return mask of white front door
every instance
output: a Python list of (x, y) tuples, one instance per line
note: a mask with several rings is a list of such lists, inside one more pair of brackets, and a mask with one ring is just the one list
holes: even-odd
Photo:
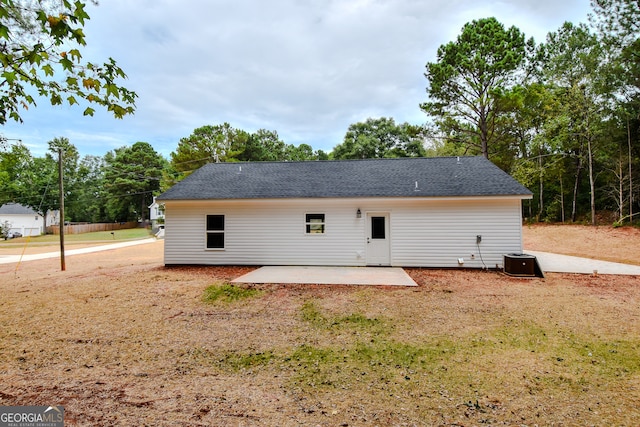
[(390, 258), (389, 213), (367, 213), (366, 248), (366, 257), (367, 265), (379, 266), (390, 265)]

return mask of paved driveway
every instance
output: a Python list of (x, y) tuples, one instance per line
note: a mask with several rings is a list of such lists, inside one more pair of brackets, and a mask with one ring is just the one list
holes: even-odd
[[(116, 249), (124, 247), (156, 242), (158, 240), (154, 238), (148, 238), (146, 239), (136, 240), (89, 247), (78, 249), (73, 249), (65, 250), (65, 257), (68, 256)], [(54, 252), (49, 252), (37, 254), (23, 255), (0, 255), (0, 264), (4, 264), (22, 262), (45, 259), (52, 258), (56, 258), (60, 256), (60, 251), (56, 251)]]
[(640, 266), (603, 261), (544, 252), (524, 250), (524, 253), (536, 256), (537, 261), (544, 272), (578, 273), (585, 274), (594, 274), (595, 271), (599, 274), (632, 275), (640, 275)]

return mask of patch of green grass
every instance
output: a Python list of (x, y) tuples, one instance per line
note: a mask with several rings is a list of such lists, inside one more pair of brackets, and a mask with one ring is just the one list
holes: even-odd
[(335, 375), (335, 371), (341, 372), (341, 367), (344, 362), (342, 358), (339, 350), (328, 348), (321, 348), (314, 346), (303, 344), (295, 349), (291, 354), (283, 358), (282, 364), (286, 366), (288, 371), (293, 373), (292, 380), (293, 384), (304, 389), (309, 388), (315, 388), (319, 386), (328, 387), (336, 387), (336, 382), (341, 380), (340, 374)]
[(628, 373), (633, 374), (640, 372), (640, 360), (637, 356), (640, 352), (640, 342), (620, 340), (611, 341), (594, 339), (593, 337), (581, 337), (569, 331), (557, 330), (548, 330), (541, 326), (529, 321), (522, 321), (516, 324), (511, 323), (478, 336), (471, 337), (468, 351), (471, 356), (482, 354), (493, 354), (518, 350), (541, 354), (548, 360), (558, 365), (564, 366), (567, 371), (581, 372), (598, 370), (599, 375), (616, 376)]
[(290, 355), (285, 357), (283, 361), (294, 363), (292, 364), (301, 363), (311, 366), (319, 366), (336, 362), (339, 357), (339, 352), (330, 348), (321, 348), (314, 346), (303, 344), (295, 349)]
[[(145, 228), (133, 228), (131, 229), (115, 230), (113, 235), (111, 231), (91, 232), (92, 233), (71, 234), (65, 234), (65, 243), (101, 242), (107, 243), (117, 241), (131, 240), (147, 238), (151, 236), (149, 230)], [(46, 244), (58, 244), (60, 239), (58, 235), (49, 234), (51, 235), (31, 236), (8, 240), (1, 240), (0, 245), (7, 244), (23, 243), (29, 239), (29, 243)]]
[(363, 315), (359, 313), (354, 313), (342, 317), (338, 317), (333, 320), (332, 325), (354, 327), (366, 329), (373, 328), (381, 325), (382, 321), (377, 318), (370, 318)]
[(226, 283), (219, 285), (211, 285), (205, 289), (202, 299), (204, 303), (227, 302), (232, 302), (255, 297), (262, 295), (262, 291), (252, 288), (245, 288)]
[[(516, 323), (510, 322), (498, 328), (470, 337), (461, 343), (460, 353), (469, 361), (482, 361), (488, 372), (499, 372), (506, 377), (514, 375), (513, 367), (519, 364), (525, 366), (529, 363), (537, 368), (533, 371), (525, 374), (532, 391), (548, 390), (569, 390), (574, 393), (582, 393), (585, 389), (640, 374), (640, 342), (636, 341), (619, 340), (611, 341), (590, 336), (580, 336), (568, 330), (554, 328), (547, 329), (533, 322), (524, 320)], [(498, 378), (485, 378), (480, 381), (486, 387), (493, 387), (501, 382)]]
[(320, 328), (325, 328), (328, 324), (328, 320), (322, 314), (317, 306), (313, 301), (309, 300), (310, 301), (305, 301), (301, 308), (302, 318), (304, 321), (309, 323), (315, 327)]
[(357, 343), (349, 352), (349, 358), (354, 362), (360, 365), (383, 369), (393, 368), (412, 369), (424, 368), (448, 361), (456, 352), (456, 347), (453, 343), (437, 340), (419, 345), (405, 343), (385, 340), (379, 341), (374, 340), (373, 342), (362, 343)]
[(365, 382), (368, 387), (387, 387), (404, 386), (414, 374), (424, 378), (425, 372), (433, 372), (452, 363), (455, 352), (450, 344), (439, 340), (423, 345), (416, 345), (387, 340), (373, 340), (373, 342), (357, 342), (352, 346), (344, 348), (333, 347), (323, 348), (306, 344), (298, 347), (289, 355), (284, 358), (282, 363), (289, 366), (288, 370), (294, 373), (291, 379), (293, 385), (304, 390), (316, 389), (320, 387), (328, 390), (335, 389), (351, 389)]
[[(271, 349), (258, 352), (236, 352), (200, 355), (195, 361), (200, 364), (204, 363), (228, 373), (257, 368), (271, 370), (279, 376), (287, 373), (289, 386), (301, 393), (312, 395), (347, 390), (383, 399), (390, 395), (414, 398), (426, 392), (442, 396), (456, 396), (460, 403), (477, 402), (478, 396), (495, 395), (512, 392), (514, 387), (521, 393), (554, 395), (562, 394), (579, 396), (587, 390), (597, 389), (604, 383), (622, 381), (640, 373), (640, 361), (637, 357), (640, 346), (639, 342), (621, 341), (609, 342), (592, 338), (580, 339), (558, 333), (547, 333), (539, 326), (532, 323), (521, 323), (489, 331), (480, 340), (476, 334), (456, 339), (446, 336), (434, 336), (412, 343), (386, 337), (355, 341), (350, 344), (335, 344), (328, 340), (312, 344), (308, 342), (288, 349)], [(307, 313), (312, 320), (318, 318), (318, 312), (307, 306)], [(539, 341), (540, 347), (532, 349)]]
[(352, 313), (347, 315), (330, 317), (324, 315), (313, 300), (308, 300), (301, 306), (302, 319), (318, 329), (337, 329), (346, 328), (357, 329), (361, 331), (369, 331), (375, 333), (381, 334), (393, 327), (382, 319), (376, 318), (370, 318), (360, 313)]
[(134, 228), (130, 229), (116, 230), (112, 232), (110, 231), (95, 232), (78, 234), (65, 234), (65, 241), (69, 240), (74, 241), (113, 241), (139, 239), (146, 238), (151, 235), (150, 230), (143, 228)]
[(578, 371), (592, 371), (600, 376), (612, 378), (630, 375), (634, 375), (640, 373), (640, 342), (635, 341), (617, 340), (613, 341), (601, 340), (597, 340), (590, 338), (581, 339), (573, 336), (566, 344), (567, 363), (576, 366)]
[(236, 353), (231, 353), (225, 354), (219, 362), (220, 366), (227, 366), (236, 371), (246, 369), (250, 369), (255, 367), (267, 365), (276, 358), (275, 354), (271, 351), (259, 352), (242, 354)]
[(296, 335), (295, 341), (254, 351), (230, 351), (190, 353), (185, 366), (191, 367), (195, 365), (229, 375), (254, 375), (258, 372), (281, 379), (283, 385), (296, 396), (311, 401), (331, 401), (331, 396), (339, 396), (336, 411), (347, 395), (366, 401), (370, 408), (402, 408), (412, 412), (414, 419), (429, 419), (441, 411), (460, 415), (458, 420), (451, 416), (450, 423), (468, 419), (470, 425), (491, 424), (500, 420), (505, 407), (511, 405), (518, 420), (530, 412), (529, 400), (540, 401), (560, 396), (560, 405), (585, 399), (585, 405), (592, 407), (611, 390), (626, 389), (640, 373), (640, 343), (635, 336), (607, 338), (586, 334), (539, 319), (510, 317), (485, 328), (472, 328), (466, 333), (457, 329), (450, 333), (422, 331), (417, 334), (406, 334), (407, 327), (394, 328), (395, 322), (403, 322), (389, 313), (387, 317), (369, 317), (358, 311), (362, 306), (357, 303), (338, 309), (316, 297), (308, 297), (297, 313), (302, 336)]
[(499, 351), (505, 349), (513, 349), (533, 351), (544, 351), (549, 350), (550, 340), (547, 331), (543, 328), (531, 322), (523, 321), (511, 321), (498, 328), (486, 331), (482, 333), (469, 338), (469, 343), (470, 349), (476, 349), (480, 352), (490, 352)]

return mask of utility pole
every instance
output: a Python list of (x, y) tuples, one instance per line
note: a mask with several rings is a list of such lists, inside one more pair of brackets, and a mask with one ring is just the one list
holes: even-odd
[(633, 190), (632, 167), (632, 142), (628, 114), (627, 116), (628, 150), (629, 182), (629, 214), (630, 224), (633, 224)]
[(64, 218), (64, 199), (63, 176), (63, 151), (60, 147), (59, 152), (59, 175), (60, 209), (60, 234), (59, 232), (60, 240), (60, 248), (61, 272), (66, 270), (65, 260), (64, 245), (64, 227), (65, 223)]

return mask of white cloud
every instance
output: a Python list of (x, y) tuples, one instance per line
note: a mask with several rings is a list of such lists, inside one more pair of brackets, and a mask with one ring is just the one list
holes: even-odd
[(130, 77), (124, 84), (139, 94), (136, 116), (114, 121), (107, 113), (99, 113), (93, 118), (84, 118), (80, 108), (52, 108), (44, 101), (33, 111), (25, 115), (25, 126), (8, 124), (4, 130), (5, 136), (29, 138), (31, 146), (46, 145), (46, 141), (57, 136), (67, 136), (83, 154), (103, 154), (109, 149), (138, 141), (148, 141), (164, 155), (175, 149), (180, 138), (187, 136), (197, 127), (225, 122), (249, 131), (265, 128), (277, 131), (286, 143), (305, 143), (327, 151), (340, 142), (349, 124), (378, 116), (394, 117), (398, 122), (422, 123), (426, 119), (418, 105), (425, 100), (426, 80), (423, 75), (425, 63), (434, 60), (438, 46), (456, 39), (464, 22), (494, 15), (507, 26), (515, 25), (538, 41), (565, 21), (586, 22), (589, 0), (552, 1), (546, 0), (499, 1), (495, 0), (276, 0), (267, 2), (246, 0), (110, 0), (87, 8), (92, 17), (86, 29), (88, 43), (84, 58), (94, 61), (114, 57)]

